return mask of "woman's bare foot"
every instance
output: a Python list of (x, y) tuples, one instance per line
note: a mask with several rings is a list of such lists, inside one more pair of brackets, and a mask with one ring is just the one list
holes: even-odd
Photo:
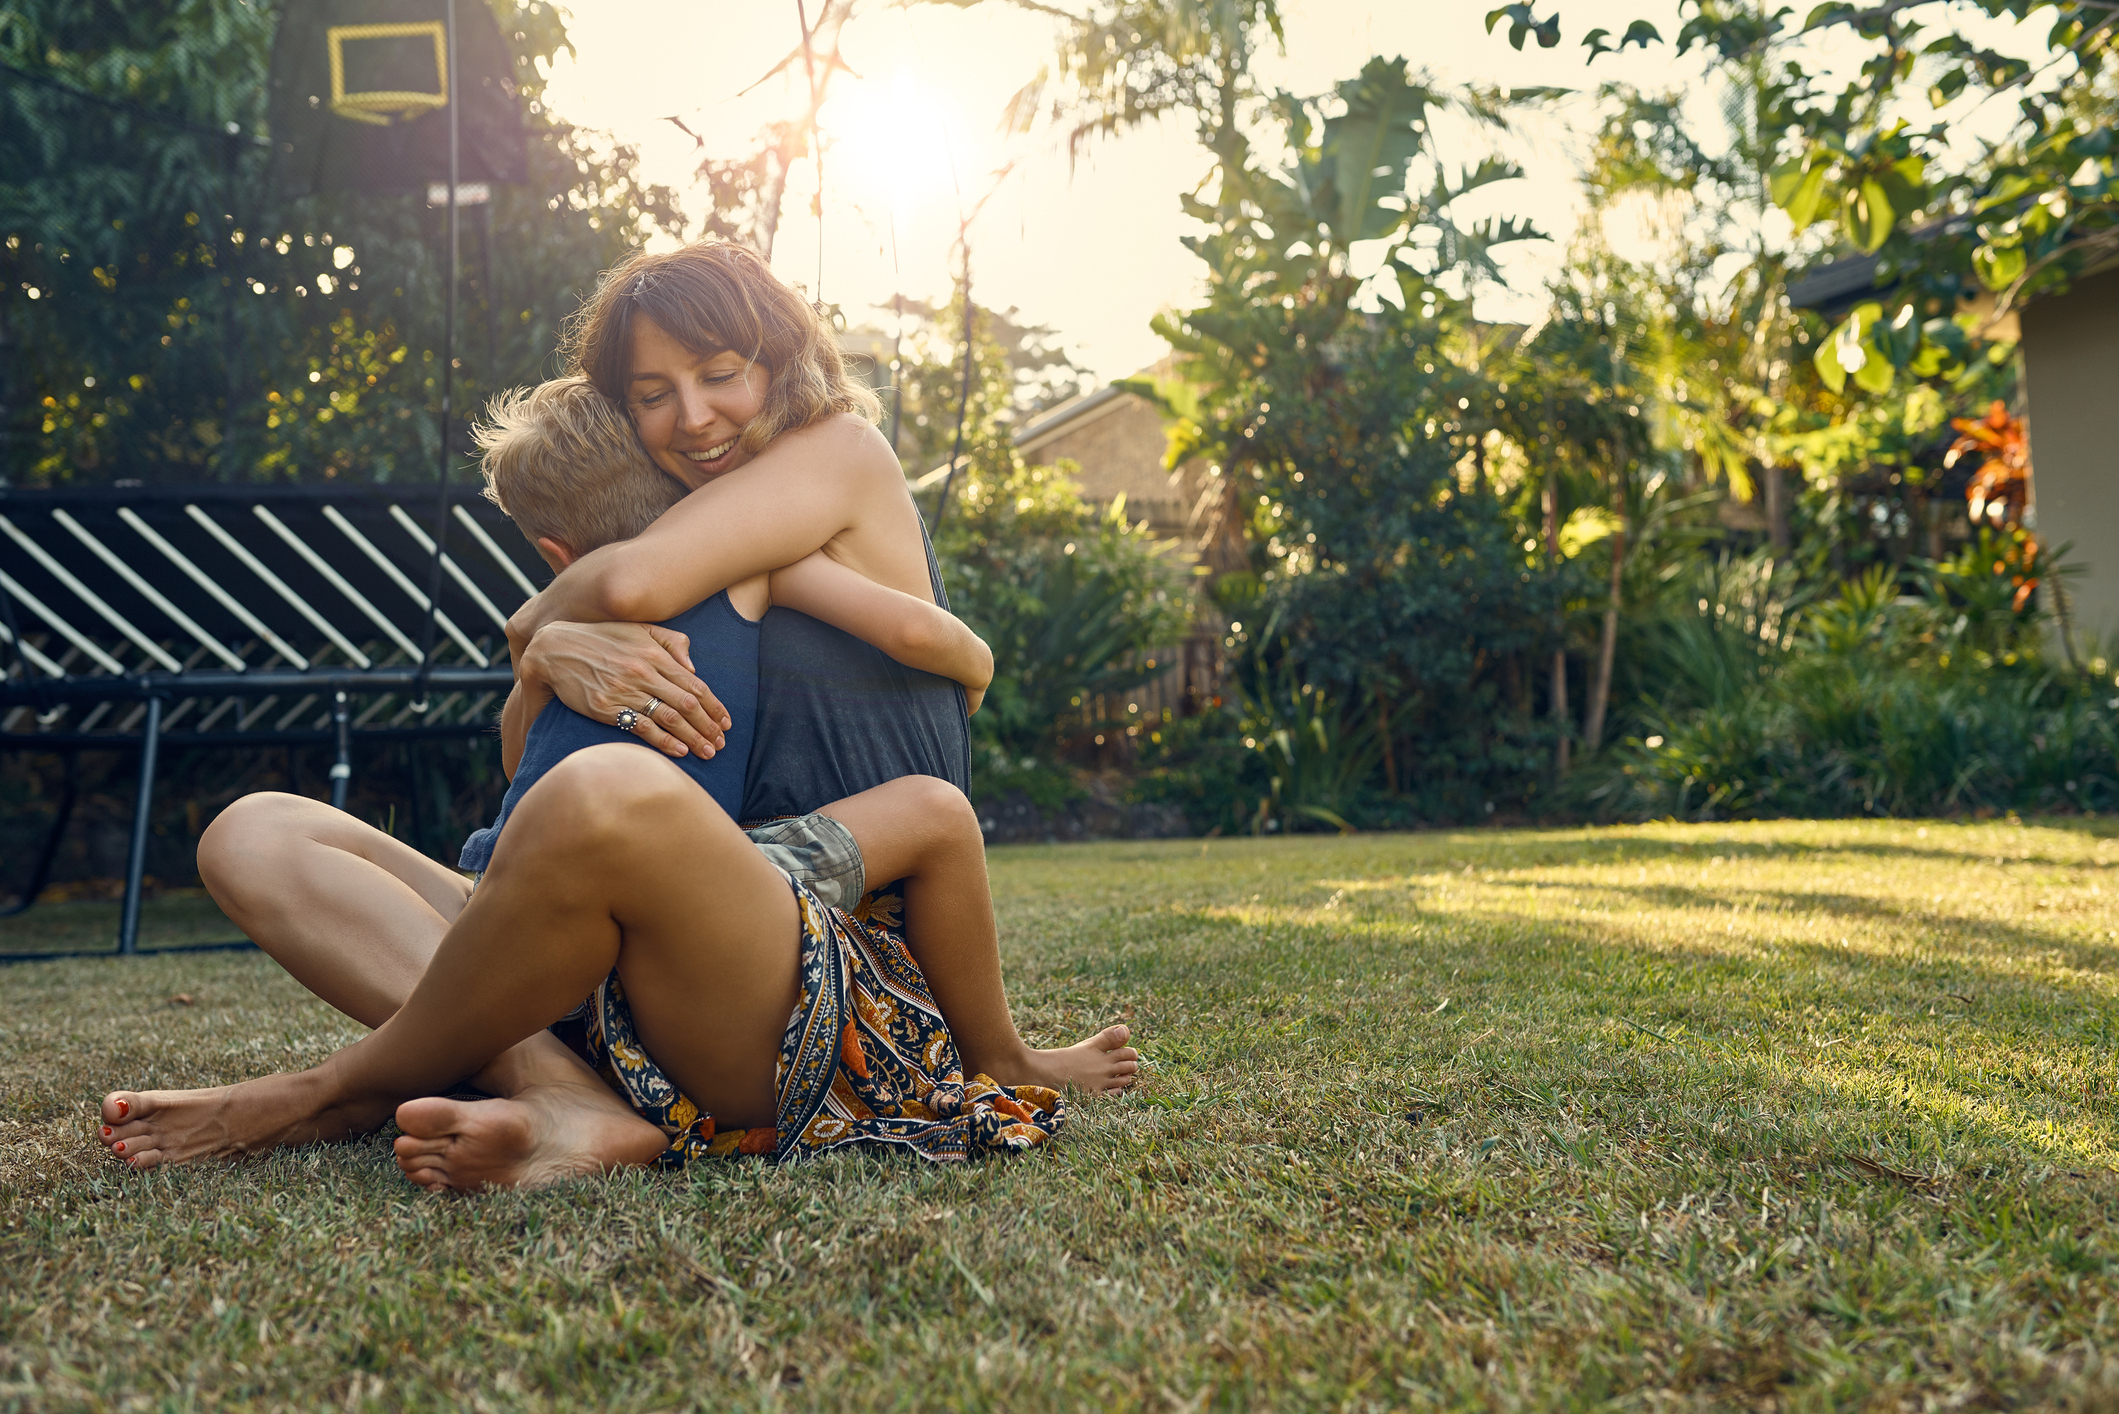
[(347, 1103), (331, 1099), (317, 1073), (313, 1071), (269, 1076), (233, 1086), (184, 1091), (112, 1092), (102, 1101), (99, 1139), (116, 1156), (137, 1170), (203, 1158), (240, 1158), (291, 1145), (347, 1139), (379, 1127), (390, 1115), (387, 1103)]
[(1073, 1046), (1048, 1049), (1026, 1049), (1020, 1061), (986, 1073), (1002, 1084), (1036, 1084), (1063, 1091), (1070, 1086), (1086, 1094), (1114, 1092), (1131, 1087), (1137, 1081), (1140, 1063), (1139, 1052), (1129, 1046), (1130, 1028), (1116, 1024)]
[(552, 1084), (529, 1087), (509, 1099), (464, 1102), (438, 1098), (415, 1099), (397, 1108), (397, 1121), (404, 1134), (395, 1141), (396, 1160), (408, 1179), (428, 1191), (476, 1192), (489, 1187), (536, 1187), (568, 1179), (651, 1162), (668, 1146), (665, 1135), (601, 1086)]

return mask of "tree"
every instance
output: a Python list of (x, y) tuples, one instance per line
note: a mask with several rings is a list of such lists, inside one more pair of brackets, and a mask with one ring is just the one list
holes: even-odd
[[(1007, 459), (999, 444), (1012, 445), (1013, 430), (1026, 419), (1082, 391), (1085, 371), (1071, 361), (1051, 327), (1021, 323), (1019, 311), (979, 308), (973, 318), (982, 348), (972, 392), (975, 415), (967, 415), (967, 456), (972, 467), (1001, 468)], [(963, 389), (963, 302), (961, 289), (947, 306), (910, 298), (893, 307), (893, 316), (906, 322), (896, 341), (900, 366), (896, 379), (881, 378), (886, 433), (895, 429), (896, 451), (908, 474), (917, 477), (944, 465), (948, 459)]]
[[(32, 484), (114, 479), (426, 479), (434, 474), (444, 267), (443, 215), (414, 196), (281, 198), (272, 188), (263, 128), (267, 61), (279, 7), (221, 0), (125, 7), (28, 0), (0, 17), (0, 60), (27, 77), (0, 90), (0, 367), (0, 423), (8, 434), (0, 476)], [(567, 42), (558, 10), (540, 0), (492, 0), (514, 49), (531, 129), (531, 182), (495, 190), (492, 206), (468, 211), (458, 406), (475, 409), (485, 394), (547, 375), (558, 329), (599, 270), (655, 229), (682, 231), (671, 193), (639, 183), (631, 149), (599, 146), (543, 109), (538, 61)]]
[[(1086, 708), (1096, 697), (1139, 685), (1154, 675), (1149, 655), (1182, 637), (1189, 611), (1184, 575), (1170, 545), (1157, 543), (1117, 505), (1100, 508), (1084, 500), (1067, 464), (1031, 467), (1017, 451), (1013, 435), (1022, 415), (1065, 385), (1073, 368), (1049, 343), (1050, 330), (1018, 324), (1007, 314), (980, 311), (977, 315), (962, 457), (935, 540), (953, 609), (992, 646), (996, 677), (984, 707), (973, 719), (975, 791), (982, 799), (1023, 788), (1044, 807), (1056, 806), (1075, 788), (1060, 764), (1076, 733), (1098, 730)], [(947, 466), (962, 394), (962, 299), (942, 308), (909, 306), (918, 323), (904, 341), (899, 383), (904, 413), (898, 448), (929, 518), (939, 503), (940, 482), (925, 472)]]
[(1077, 154), (1096, 139), (1115, 136), (1168, 115), (1191, 116), (1201, 142), (1224, 175), (1244, 170), (1248, 162), (1247, 125), (1270, 100), (1251, 76), (1251, 63), (1261, 38), (1283, 39), (1279, 0), (1093, 0), (1076, 11), (1035, 0), (1014, 0), (1018, 5), (1055, 18), (1059, 33), (1058, 62), (1014, 95), (1004, 121), (1026, 130), (1043, 114), (1067, 131), (1070, 150)]
[[(2111, 112), (2119, 0), (1899, 0), (1866, 6), (1835, 0), (1815, 6), (1798, 25), (1787, 7), (1771, 11), (1737, 0), (1687, 0), (1687, 17), (1673, 44), (1681, 56), (1698, 47), (1718, 65), (1754, 70), (1777, 92), (1759, 154), (1771, 161), (1768, 191), (1799, 232), (1816, 226), (1839, 248), (1877, 256), (1876, 280), (1888, 297), (1856, 309), (1814, 353), (1817, 371), (1836, 392), (1852, 377), (1866, 392), (1881, 393), (1900, 375), (1933, 376), (1965, 367), (1969, 333), (2036, 295), (2062, 290), (2081, 271), (2119, 249), (2119, 190), (2113, 183)], [(2014, 100), (2018, 117), (2008, 138), (1968, 164), (1952, 159), (1948, 121), (1916, 126), (1920, 100), (1936, 115), (1967, 97)], [(1973, 17), (2051, 20), (2042, 60), (2001, 54), (1974, 41), (1963, 21)], [(1835, 90), (1801, 61), (1800, 42), (1827, 35), (1867, 47), (1860, 74)], [(1655, 25), (1636, 20), (1615, 44), (1602, 28), (1583, 37), (1592, 57), (1624, 47), (1663, 42)], [(1547, 20), (1557, 41), (1558, 15)]]
[[(1465, 194), (1518, 175), (1495, 157), (1452, 165), (1435, 148), (1433, 118), (1450, 110), (1496, 126), (1505, 114), (1493, 94), (1440, 88), (1381, 57), (1322, 98), (1275, 100), (1290, 161), (1223, 172), (1214, 199), (1186, 199), (1208, 232), (1187, 242), (1208, 267), (1207, 303), (1159, 321), (1190, 387), (1166, 399), (1182, 415), (1171, 456), (1202, 455), (1222, 471), (1228, 511), (1247, 521), (1254, 571), (1225, 577), (1218, 593), (1237, 622), (1230, 639), (1259, 742), (1285, 737), (1283, 784), (1259, 809), (1293, 823), (1306, 808), (1346, 814), (1371, 781), (1309, 761), (1300, 742), (1311, 737), (1349, 758), (1374, 758), (1388, 795), (1409, 794), (1426, 816), (1480, 816), (1497, 798), (1523, 801), (1535, 784), (1538, 733), (1527, 724), (1532, 660), (1558, 643), (1556, 616), (1575, 579), (1567, 562), (1523, 542), (1522, 503), (1540, 498), (1526, 460), (1511, 456), (1511, 479), (1488, 474), (1489, 437), (1526, 391), (1509, 387), (1524, 333), (1477, 325), (1465, 299), (1470, 281), (1495, 277), (1491, 248), (1537, 234), (1516, 220), (1461, 224), (1450, 211)], [(1382, 270), (1366, 280), (1353, 272), (1353, 246), (1383, 241)], [(1418, 740), (1427, 756), (1416, 771), (1399, 747)], [(1303, 799), (1312, 786), (1335, 796)]]

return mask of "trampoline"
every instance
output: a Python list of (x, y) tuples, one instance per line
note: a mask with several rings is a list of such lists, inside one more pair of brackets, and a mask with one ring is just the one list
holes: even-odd
[[(491, 732), (511, 680), (505, 618), (534, 592), (546, 569), (499, 509), (469, 490), (449, 492), (442, 543), (435, 543), (436, 497), (432, 488), (212, 486), (0, 491), (0, 750), (76, 753), (86, 749), (136, 752), (139, 760), (117, 952), (135, 953), (158, 753), (163, 747), (335, 746), (330, 800), (343, 809), (357, 741), (474, 736)], [(47, 884), (74, 803), (70, 769), (55, 819), (13, 913), (28, 908)]]

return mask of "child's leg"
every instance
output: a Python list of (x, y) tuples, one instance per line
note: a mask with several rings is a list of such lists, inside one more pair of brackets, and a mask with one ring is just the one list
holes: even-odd
[(1003, 981), (981, 827), (963, 793), (935, 777), (905, 777), (822, 808), (847, 827), (860, 848), (869, 883), (906, 879), (907, 941), (956, 1042), (968, 1075), (982, 1073), (1004, 1084), (1073, 1085), (1091, 1093), (1126, 1088), (1138, 1074), (1138, 1053), (1127, 1046), (1128, 1028), (1115, 1025), (1072, 1047), (1038, 1051), (1026, 1045), (1013, 1025)]

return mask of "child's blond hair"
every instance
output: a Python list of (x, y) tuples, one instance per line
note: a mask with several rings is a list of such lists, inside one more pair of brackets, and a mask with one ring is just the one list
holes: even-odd
[(577, 555), (617, 541), (635, 538), (687, 492), (684, 486), (655, 465), (640, 446), (628, 416), (583, 377), (569, 376), (500, 394), (487, 406), (486, 421), (474, 430), (489, 499), (502, 508), (533, 543), (543, 536), (555, 539)]

